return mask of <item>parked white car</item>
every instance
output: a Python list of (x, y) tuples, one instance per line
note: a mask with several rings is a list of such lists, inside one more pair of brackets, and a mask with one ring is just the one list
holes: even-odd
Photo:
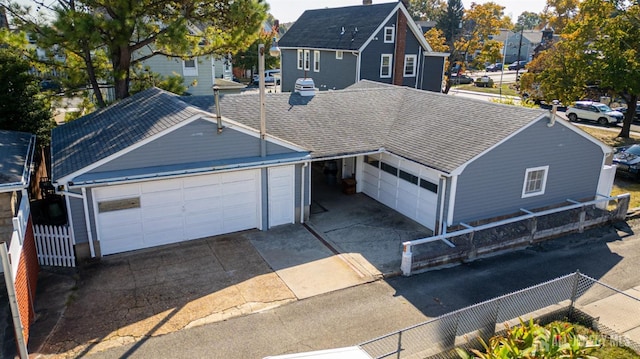
[(621, 112), (613, 110), (606, 105), (602, 103), (590, 101), (577, 101), (573, 106), (569, 106), (566, 111), (566, 115), (570, 121), (575, 122), (582, 120), (586, 120), (595, 121), (601, 125), (606, 125), (620, 123), (624, 120), (624, 116)]
[[(272, 69), (268, 70), (265, 70), (265, 84), (268, 85), (275, 85), (273, 84), (279, 85), (280, 83), (280, 70), (278, 69)], [(253, 81), (254, 85), (258, 85), (259, 83), (259, 74), (255, 74), (253, 77)]]

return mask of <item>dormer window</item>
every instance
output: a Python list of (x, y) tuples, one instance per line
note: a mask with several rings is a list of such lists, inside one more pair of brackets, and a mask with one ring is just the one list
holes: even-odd
[(385, 27), (384, 30), (384, 43), (394, 43), (395, 37), (395, 28), (393, 27)]

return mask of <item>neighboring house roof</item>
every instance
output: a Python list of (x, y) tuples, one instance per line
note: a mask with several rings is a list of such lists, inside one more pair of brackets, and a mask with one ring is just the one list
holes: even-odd
[(28, 186), (31, 163), (35, 146), (35, 136), (29, 133), (0, 130), (0, 192), (13, 191)]
[(52, 178), (59, 178), (70, 174), (118, 152), (142, 140), (146, 139), (196, 115), (203, 115), (202, 111), (187, 104), (179, 99), (176, 95), (157, 88), (151, 88), (121, 101), (114, 105), (99, 110), (53, 129), (52, 134)]
[(359, 50), (375, 32), (381, 24), (400, 3), (396, 2), (379, 4), (350, 6), (345, 7), (310, 10), (305, 11), (296, 21), (287, 32), (279, 41), (279, 46), (284, 48), (289, 47), (326, 49), (347, 50)]
[[(446, 173), (450, 173), (535, 121), (549, 115), (548, 111), (507, 105), (366, 81), (362, 81), (344, 90), (316, 92), (315, 97), (303, 97), (298, 94), (280, 93), (266, 95), (267, 133), (299, 145), (310, 150), (312, 158), (319, 158), (377, 151), (383, 149), (400, 156)], [(223, 95), (220, 102), (222, 115), (253, 128), (259, 128), (259, 105), (258, 95)], [(190, 96), (182, 99), (208, 111), (214, 111), (212, 96)]]

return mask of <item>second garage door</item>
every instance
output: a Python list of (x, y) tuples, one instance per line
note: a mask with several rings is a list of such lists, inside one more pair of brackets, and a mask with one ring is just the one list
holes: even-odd
[(163, 180), (96, 188), (92, 190), (97, 216), (97, 229), (102, 255), (106, 255), (165, 244), (244, 230), (259, 227), (260, 205), (260, 170), (246, 170), (219, 174), (196, 176), (177, 179)]

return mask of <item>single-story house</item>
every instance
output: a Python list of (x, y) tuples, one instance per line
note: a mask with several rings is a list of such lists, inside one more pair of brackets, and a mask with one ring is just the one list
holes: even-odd
[(512, 214), (523, 208), (533, 209), (561, 203), (568, 199), (590, 199), (610, 193), (609, 168), (605, 165), (611, 149), (570, 124), (554, 120), (548, 111), (510, 106), (367, 81), (362, 81), (346, 90), (317, 92), (312, 98), (284, 92), (266, 95), (265, 133), (262, 137), (259, 95), (224, 95), (220, 101), (221, 121), (217, 124), (213, 96), (178, 97), (158, 89), (146, 90), (110, 107), (54, 129), (52, 137), (52, 177), (59, 192), (70, 197), (69, 213), (77, 245), (90, 243), (92, 255), (102, 255), (252, 228), (265, 230), (276, 225), (307, 220), (311, 201), (311, 164), (327, 160), (337, 164), (337, 179), (354, 178), (356, 189), (440, 234), (454, 224)]
[[(0, 130), (0, 245), (7, 246), (7, 255), (6, 262), (0, 255), (0, 273), (4, 274), (5, 279), (4, 283), (15, 292), (15, 297), (22, 336), (17, 336), (19, 344), (18, 350), (23, 349), (22, 343), (28, 342), (30, 324), (35, 320), (34, 304), (39, 267), (38, 262), (28, 194), (34, 151), (36, 144), (36, 137), (29, 133)], [(9, 271), (4, 271), (5, 265)], [(8, 323), (0, 323), (1, 326)], [(14, 323), (15, 328), (19, 327)]]

